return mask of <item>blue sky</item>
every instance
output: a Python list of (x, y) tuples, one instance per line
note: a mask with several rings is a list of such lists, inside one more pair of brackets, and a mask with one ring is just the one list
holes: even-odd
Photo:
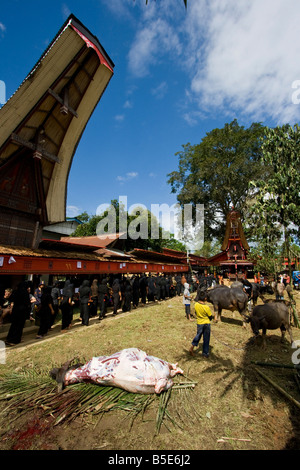
[(74, 14), (99, 40), (115, 64), (114, 76), (90, 120), (75, 154), (68, 182), (67, 216), (75, 216), (84, 211), (95, 215), (98, 206), (123, 196), (127, 197), (128, 208), (134, 204), (143, 204), (150, 210), (152, 204), (176, 204), (176, 198), (167, 182), (167, 174), (177, 169), (179, 159), (175, 155), (185, 143), (197, 144), (211, 130), (235, 119), (246, 127), (256, 120), (272, 127), (287, 122), (291, 124), (298, 122), (300, 113), (297, 90), (300, 73), (299, 59), (300, 55), (300, 2), (296, 0), (188, 0), (187, 11), (182, 0), (149, 0), (147, 7), (145, 0), (54, 0), (50, 2), (37, 0), (2, 0), (0, 12), (0, 55), (1, 59), (0, 78), (6, 84), (6, 98), (12, 95), (46, 48), (70, 13)]

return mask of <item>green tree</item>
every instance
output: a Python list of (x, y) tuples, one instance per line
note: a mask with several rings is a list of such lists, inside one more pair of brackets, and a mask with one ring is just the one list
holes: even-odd
[(205, 135), (200, 144), (194, 145), (189, 144), (183, 145), (183, 150), (176, 154), (179, 158), (178, 170), (168, 174), (168, 182), (173, 193), (177, 193), (177, 200), (182, 208), (185, 204), (192, 204), (195, 209), (198, 204), (204, 204), (205, 214), (205, 239), (215, 237), (219, 239), (223, 238), (227, 214), (232, 207), (240, 211), (242, 218), (246, 215), (247, 200), (250, 195), (249, 181), (258, 177), (262, 173), (261, 156), (261, 139), (266, 129), (259, 123), (254, 123), (247, 129), (239, 125), (236, 119), (229, 124), (225, 124), (223, 129), (215, 129)]
[(179, 251), (185, 252), (187, 251), (187, 247), (186, 246), (182, 241), (175, 239), (174, 234), (167, 232), (163, 230), (162, 233), (161, 247), (163, 248), (167, 248)]
[(261, 158), (263, 166), (268, 166), (272, 170), (269, 174), (269, 178), (262, 178), (256, 181), (252, 181), (251, 185), (255, 190), (255, 201), (251, 209), (253, 216), (259, 223), (257, 227), (257, 238), (260, 244), (263, 244), (268, 253), (273, 250), (275, 253), (277, 245), (283, 241), (285, 254), (288, 258), (289, 262), (289, 269), (291, 272), (290, 253), (290, 246), (294, 236), (299, 236), (300, 214), (300, 129), (298, 125), (292, 126), (287, 124), (282, 126), (267, 130), (262, 146), (262, 154)]
[(88, 222), (90, 218), (89, 214), (86, 211), (80, 214), (76, 217), (77, 219), (84, 223), (87, 223)]
[[(95, 215), (90, 215), (92, 216), (88, 216), (88, 218), (84, 218), (84, 223), (78, 226), (75, 231), (70, 236), (77, 237), (92, 236), (96, 234), (96, 229), (97, 225), (101, 218), (100, 217)], [(76, 217), (79, 218), (80, 216)]]
[(216, 240), (212, 241), (210, 240), (205, 240), (201, 249), (196, 251), (195, 254), (202, 257), (209, 258), (221, 252), (221, 244)]

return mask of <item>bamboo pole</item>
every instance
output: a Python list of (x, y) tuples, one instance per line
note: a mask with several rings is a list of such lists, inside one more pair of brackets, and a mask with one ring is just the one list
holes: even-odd
[(294, 319), (296, 327), (299, 328), (300, 328), (300, 322), (298, 317), (297, 314), (295, 307), (295, 305), (293, 302), (291, 305)]
[(289, 400), (297, 407), (300, 409), (300, 402), (299, 402), (296, 400), (289, 394), (283, 389), (274, 382), (264, 374), (256, 368), (255, 367), (256, 372), (268, 382), (278, 391), (282, 394)]
[(300, 369), (300, 364), (298, 365), (295, 364), (291, 365), (276, 363), (270, 363), (255, 361), (250, 361), (254, 364), (262, 366), (273, 367), (285, 368), (292, 369)]

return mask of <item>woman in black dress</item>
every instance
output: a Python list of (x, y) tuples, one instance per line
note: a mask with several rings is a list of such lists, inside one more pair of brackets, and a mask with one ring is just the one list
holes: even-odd
[(129, 280), (126, 280), (125, 282), (124, 299), (124, 303), (122, 308), (123, 312), (129, 311), (131, 310), (132, 292), (132, 288)]
[(43, 338), (47, 333), (51, 326), (51, 319), (55, 312), (53, 306), (53, 299), (51, 295), (51, 287), (44, 287), (43, 292), (41, 298), (41, 307), (39, 311), (40, 326), (38, 332), (37, 337), (35, 338), (39, 339)]
[(62, 314), (62, 322), (61, 331), (65, 331), (71, 327), (72, 319), (72, 303), (73, 289), (70, 280), (66, 280), (64, 288), (62, 294), (62, 298), (60, 306)]
[(31, 306), (29, 294), (27, 288), (28, 287), (26, 282), (21, 282), (18, 286), (17, 290), (12, 293), (12, 299), (13, 307), (11, 315), (11, 324), (6, 340), (6, 345), (15, 345), (20, 343), (22, 338), (23, 330), (26, 320), (31, 310)]
[(112, 287), (113, 306), (113, 315), (117, 315), (117, 311), (119, 307), (121, 300), (121, 288), (120, 284), (119, 279), (116, 278), (113, 282)]
[(82, 321), (82, 325), (88, 326), (89, 322), (89, 309), (88, 304), (90, 297), (91, 289), (88, 280), (84, 280), (82, 284), (79, 289), (80, 309), (80, 314)]

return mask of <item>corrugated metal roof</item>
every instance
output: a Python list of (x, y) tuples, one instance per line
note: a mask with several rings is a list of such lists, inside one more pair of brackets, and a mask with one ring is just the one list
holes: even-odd
[(120, 238), (124, 233), (112, 233), (107, 235), (106, 235), (78, 237), (61, 237), (61, 241), (62, 241), (75, 244), (80, 245), (92, 246), (100, 248), (109, 247), (110, 243), (111, 244)]
[[(74, 247), (74, 251), (63, 250), (37, 249), (33, 249), (21, 247), (9, 246), (4, 245), (0, 245), (0, 255), (5, 255), (29, 257), (50, 258), (57, 258), (78, 259), (79, 254)], [(104, 261), (108, 260), (98, 254), (93, 253), (80, 252), (80, 259), (87, 260)]]

